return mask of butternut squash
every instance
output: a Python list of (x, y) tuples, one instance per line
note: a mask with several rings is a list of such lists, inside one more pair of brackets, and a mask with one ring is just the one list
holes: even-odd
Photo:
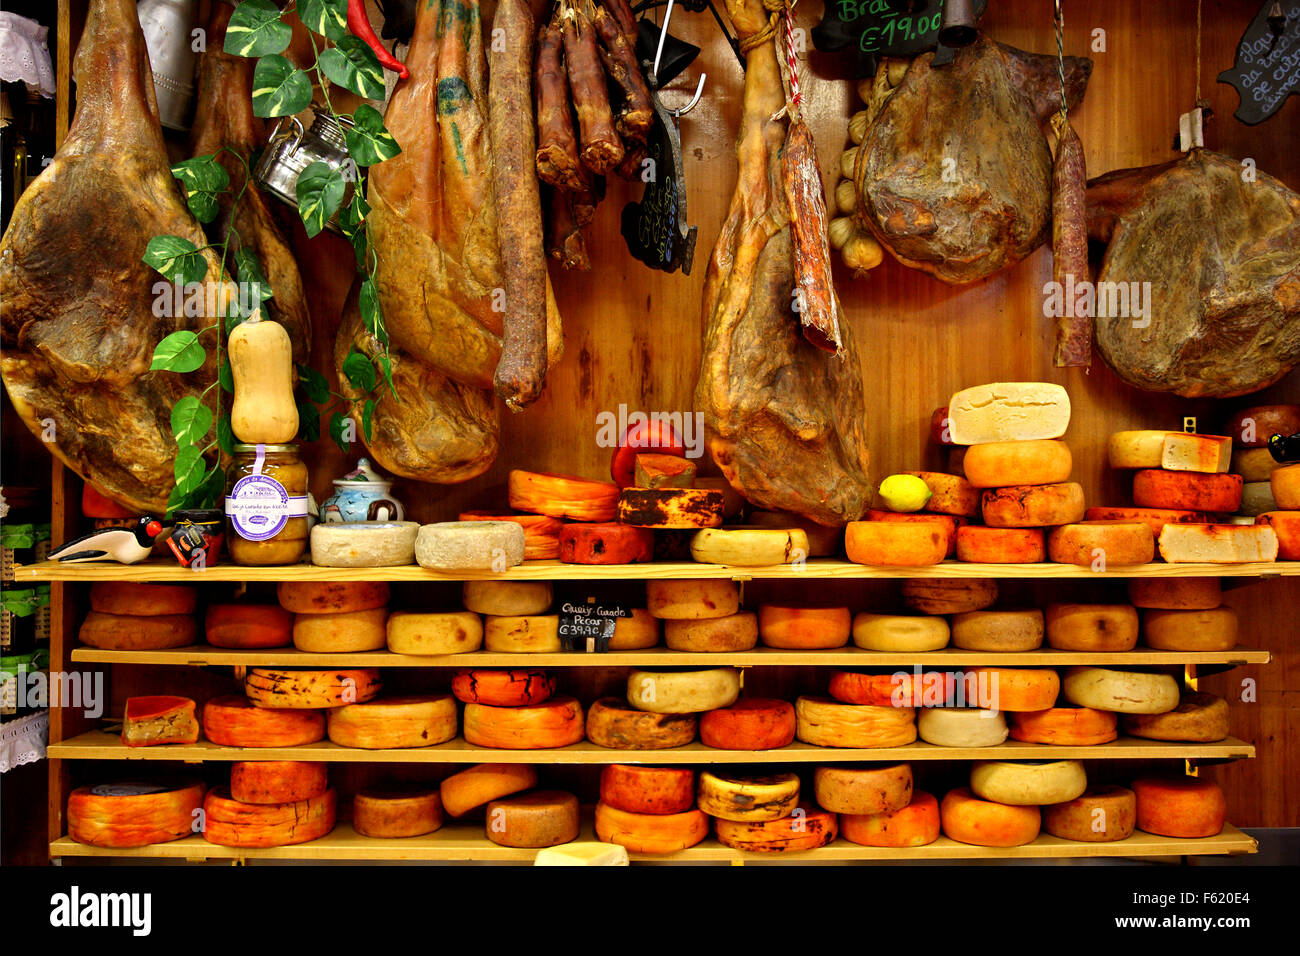
[(260, 319), (260, 313), (256, 313), (234, 329), (229, 336), (228, 346), (234, 389), (231, 417), (232, 430), (239, 441), (249, 444), (278, 444), (292, 442), (299, 430), (299, 417), (293, 394), (293, 375), (292, 343), (286, 330), (277, 321)]

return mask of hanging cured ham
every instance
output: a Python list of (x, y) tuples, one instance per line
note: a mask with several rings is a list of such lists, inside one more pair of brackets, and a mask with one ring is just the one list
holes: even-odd
[(1162, 165), (1111, 172), (1088, 183), (1087, 213), (1090, 238), (1109, 243), (1098, 279), (1096, 338), (1099, 352), (1125, 382), (1146, 390), (1171, 392), (1186, 397), (1228, 397), (1250, 393), (1275, 383), (1300, 361), (1300, 196), (1274, 178), (1220, 154), (1197, 148), (1184, 157)]
[[(201, 228), (189, 213), (172, 176), (158, 120), (151, 72), (134, 0), (90, 0), (84, 38), (76, 55), (77, 109), (70, 131), (51, 164), (21, 197), (0, 246), (0, 320), (3, 330), (3, 379), (19, 415), (62, 461), (120, 504), (139, 510), (161, 511), (173, 485), (174, 441), (170, 424), (170, 409), (180, 397), (200, 394), (203, 384), (215, 380), (215, 369), (206, 368), (191, 376), (149, 371), (155, 345), (171, 332), (205, 328), (213, 319), (155, 314), (157, 273), (140, 260), (151, 237), (177, 235), (200, 247), (207, 243)], [(210, 250), (203, 252), (209, 280), (220, 276), (220, 263)]]
[[(708, 269), (703, 303), (707, 326), (694, 403), (705, 415), (710, 453), (729, 482), (760, 508), (798, 513), (828, 526), (859, 518), (869, 503), (863, 386), (848, 322), (839, 326), (841, 354), (823, 351), (804, 338), (796, 311), (794, 248), (781, 156), (789, 121), (774, 117), (786, 103), (773, 38), (747, 51), (736, 188)], [(727, 9), (742, 44), (765, 27), (769, 16), (760, 0), (728, 0)]]

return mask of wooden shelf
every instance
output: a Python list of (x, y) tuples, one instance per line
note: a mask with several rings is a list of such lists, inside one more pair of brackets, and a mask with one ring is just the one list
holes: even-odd
[(1244, 648), (1220, 652), (1187, 652), (1141, 649), (1125, 652), (1082, 652), (1043, 650), (1027, 652), (982, 652), (951, 648), (937, 651), (912, 653), (871, 651), (853, 647), (831, 650), (785, 650), (761, 648), (745, 652), (710, 653), (673, 651), (663, 647), (640, 650), (602, 653), (497, 653), (482, 651), (452, 655), (416, 656), (380, 651), (345, 653), (315, 653), (289, 648), (244, 650), (197, 646), (145, 651), (104, 650), (80, 646), (71, 651), (71, 661), (90, 663), (191, 666), (344, 667), (583, 667), (747, 666), (804, 665), (848, 667), (975, 666), (1065, 666), (1085, 664), (1098, 666), (1187, 664), (1235, 666), (1270, 663), (1270, 651)]
[(1124, 737), (1106, 745), (1066, 746), (1026, 743), (1010, 740), (998, 746), (979, 748), (948, 748), (922, 742), (891, 748), (827, 748), (797, 742), (780, 749), (761, 751), (718, 750), (697, 742), (666, 750), (614, 750), (586, 741), (564, 747), (536, 750), (513, 750), (479, 747), (460, 738), (430, 747), (371, 750), (343, 747), (328, 741), (292, 747), (243, 748), (222, 746), (211, 742), (134, 747), (124, 746), (118, 734), (96, 729), (47, 747), (50, 759), (210, 762), (257, 760), (304, 760), (334, 762), (388, 763), (470, 763), (489, 762), (541, 764), (731, 764), (993, 759), (1178, 759), (1229, 760), (1255, 757), (1255, 745), (1231, 737), (1216, 743), (1163, 742)]
[(1160, 577), (1261, 577), (1300, 576), (1300, 561), (1223, 564), (1196, 563), (1117, 566), (1101, 573), (1082, 567), (1052, 563), (1012, 565), (967, 563), (952, 561), (929, 567), (877, 567), (830, 559), (813, 559), (801, 566), (781, 565), (748, 568), (688, 562), (670, 562), (607, 566), (565, 564), (555, 561), (528, 561), (503, 573), (484, 571), (439, 572), (414, 566), (367, 569), (334, 569), (305, 564), (258, 568), (224, 563), (195, 572), (174, 562), (153, 559), (136, 565), (102, 564), (62, 564), (50, 561), (15, 568), (15, 580), (22, 582), (52, 582), (134, 581), (164, 583), (193, 583), (200, 578), (213, 582), (362, 581), (417, 582), (479, 580), (621, 580), (719, 578), (742, 580), (765, 578), (836, 578), (840, 579), (975, 578), (1036, 579)]
[[(908, 848), (877, 848), (860, 846), (841, 839), (820, 849), (795, 853), (765, 854), (733, 850), (710, 838), (691, 848), (666, 855), (629, 854), (634, 861), (676, 861), (832, 863), (854, 861), (962, 860), (1127, 857), (1158, 857), (1256, 853), (1258, 842), (1229, 824), (1217, 836), (1198, 839), (1177, 839), (1138, 832), (1126, 840), (1109, 843), (1083, 843), (1042, 835), (1026, 846), (1007, 848), (978, 847), (960, 843), (942, 836), (927, 846)], [(330, 834), (308, 843), (284, 847), (250, 849), (215, 846), (196, 835), (168, 843), (128, 849), (105, 848), (82, 845), (65, 836), (50, 844), (50, 857), (110, 857), (215, 860), (460, 861), (531, 863), (538, 851), (497, 846), (486, 839), (480, 826), (451, 822), (430, 835), (400, 839), (382, 839), (359, 836), (349, 824), (339, 824)], [(590, 826), (585, 826), (579, 840), (595, 840)]]

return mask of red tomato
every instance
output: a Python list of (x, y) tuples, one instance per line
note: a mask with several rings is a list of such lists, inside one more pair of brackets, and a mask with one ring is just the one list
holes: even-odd
[(631, 426), (624, 435), (611, 459), (611, 475), (615, 483), (621, 488), (631, 487), (634, 482), (635, 458), (637, 454), (650, 452), (681, 457), (685, 457), (686, 452), (685, 445), (669, 423), (654, 419), (650, 419)]
[(945, 406), (935, 410), (932, 414), (930, 425), (930, 432), (932, 440), (936, 443), (946, 445), (953, 445), (950, 435), (949, 424), (949, 408)]

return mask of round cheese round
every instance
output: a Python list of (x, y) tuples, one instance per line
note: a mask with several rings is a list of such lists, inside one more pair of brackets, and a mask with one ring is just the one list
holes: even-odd
[(329, 653), (358, 652), (383, 649), (387, 643), (386, 623), (388, 615), (387, 609), (382, 607), (363, 611), (322, 614), (295, 614), (293, 628), (293, 643), (296, 648), (306, 652)]
[(1049, 646), (1058, 650), (1097, 652), (1115, 652), (1132, 650), (1137, 644), (1139, 625), (1138, 615), (1134, 606), (1122, 604), (1095, 604), (1051, 603), (1046, 609), (1046, 636)]
[(509, 653), (556, 653), (562, 651), (562, 642), (559, 633), (559, 615), (535, 615), (531, 616), (489, 616), (485, 618), (484, 647), (488, 652)]
[(1275, 460), (1267, 447), (1237, 449), (1233, 454), (1230, 472), (1241, 475), (1244, 483), (1268, 482), (1273, 472), (1283, 464)]
[(1040, 711), (1020, 712), (1011, 714), (1011, 738), (1024, 742), (1069, 746), (1087, 746), (1103, 744), (1117, 739), (1117, 719), (1114, 713), (1085, 707), (1077, 708), (1050, 708)]
[(729, 706), (738, 699), (740, 688), (740, 673), (734, 668), (718, 668), (706, 670), (675, 672), (630, 670), (627, 681), (627, 699), (636, 709), (661, 714), (679, 714), (696, 713)]
[(734, 652), (750, 650), (757, 646), (759, 635), (758, 616), (752, 612), (740, 612), (729, 616), (718, 618), (667, 620), (664, 625), (665, 645), (672, 650), (694, 652)]
[(483, 626), (481, 618), (477, 614), (467, 611), (443, 612), (429, 612), (398, 609), (389, 615), (386, 624), (387, 647), (394, 653), (418, 656), (431, 656), (471, 652), (479, 649), (483, 642)]
[(422, 567), (437, 570), (476, 570), (500, 572), (523, 562), (525, 550), (525, 536), (522, 527), (512, 522), (470, 521), (466, 522), (444, 522), (422, 525), (417, 535), (415, 547), (416, 561)]
[(1137, 801), (1136, 828), (1149, 833), (1183, 839), (1195, 839), (1217, 835), (1222, 830), (1226, 817), (1226, 798), (1221, 788), (1213, 782), (1202, 778), (1186, 777), (1144, 777), (1133, 781), (1133, 788)]
[(99, 847), (128, 848), (168, 842), (192, 835), (206, 791), (202, 782), (185, 780), (174, 782), (152, 781), (134, 781), (81, 786), (69, 793), (66, 809), (68, 836), (77, 843)]
[(1269, 479), (1274, 500), (1276, 504), (1276, 510), (1300, 510), (1300, 464), (1289, 464), (1278, 468), (1272, 472)]
[(849, 642), (852, 619), (849, 609), (845, 607), (825, 607), (761, 604), (758, 613), (759, 634), (764, 645), (784, 649), (826, 649), (842, 647)]
[(535, 767), (525, 764), (485, 763), (466, 768), (442, 780), (440, 787), (440, 796), (443, 809), (452, 817), (460, 817), (493, 800), (530, 789), (536, 786), (538, 778)]
[(910, 707), (894, 707), (844, 704), (829, 697), (801, 696), (796, 700), (796, 737), (803, 742), (819, 746), (853, 748), (882, 748), (910, 744), (916, 740), (915, 710)]
[(195, 643), (198, 637), (198, 619), (191, 615), (166, 615), (148, 616), (120, 615), (91, 611), (85, 617), (78, 632), (78, 639), (83, 644), (94, 648), (112, 650), (156, 650), (185, 646)]
[(1078, 706), (1129, 714), (1158, 714), (1172, 710), (1178, 705), (1180, 695), (1177, 681), (1169, 674), (1124, 671), (1095, 667), (1078, 666), (1067, 670), (1062, 686), (1064, 695), (1068, 701)]
[(809, 544), (806, 533), (799, 529), (749, 528), (728, 527), (724, 528), (707, 528), (696, 533), (690, 543), (691, 556), (696, 562), (734, 566), (763, 566), (787, 564), (806, 560), (809, 555)]
[(845, 840), (859, 845), (881, 847), (910, 847), (921, 846), (934, 842), (940, 834), (940, 818), (939, 803), (933, 795), (924, 791), (913, 790), (911, 802), (905, 807), (891, 813), (869, 814), (865, 815), (843, 814), (839, 817), (840, 834)]
[(659, 642), (660, 634), (660, 622), (647, 609), (635, 608), (631, 610), (631, 616), (615, 619), (614, 631), (609, 640), (608, 649), (612, 651), (635, 650), (656, 646)]
[(1042, 610), (1036, 609), (995, 609), (965, 612), (953, 616), (951, 623), (951, 646), (968, 650), (1014, 652), (1034, 650), (1042, 645), (1044, 634), (1044, 619)]
[(942, 833), (957, 842), (980, 846), (999, 847), (1021, 846), (1033, 842), (1038, 836), (1041, 825), (1040, 809), (1036, 806), (1015, 806), (984, 800), (975, 796), (970, 789), (964, 787), (948, 791), (940, 805)]
[(967, 526), (969, 519), (964, 517), (925, 512), (907, 513), (875, 509), (869, 509), (862, 520), (873, 521), (912, 523), (920, 522), (937, 523), (942, 525), (949, 544), (946, 556), (951, 558), (956, 552), (956, 536), (960, 527)]
[(735, 582), (719, 579), (677, 580), (655, 580), (646, 581), (647, 607), (652, 616), (663, 619), (697, 619), (723, 617), (737, 613), (739, 606), (739, 593)]
[(1048, 553), (1050, 560), (1058, 563), (1103, 569), (1107, 567), (1150, 563), (1155, 557), (1155, 538), (1149, 525), (1139, 521), (1084, 521), (1053, 528), (1048, 537)]
[(1014, 761), (980, 761), (973, 765), (970, 774), (970, 791), (981, 799), (1012, 806), (1038, 806), (1073, 800), (1085, 791), (1087, 784), (1083, 764), (1076, 760), (1042, 762)]
[(208, 606), (205, 616), (205, 638), (210, 645), (226, 648), (261, 648), (282, 647), (292, 643), (294, 616), (278, 605), (260, 604), (213, 604)]
[(706, 746), (729, 750), (768, 750), (787, 746), (794, 741), (796, 724), (795, 709), (788, 701), (746, 697), (729, 706), (708, 711), (700, 716), (700, 738)]
[(615, 565), (649, 561), (653, 559), (654, 539), (652, 530), (613, 522), (578, 523), (572, 522), (564, 525), (559, 534), (559, 558), (562, 562), (589, 565)]
[(850, 765), (818, 766), (814, 772), (814, 789), (817, 803), (825, 810), (835, 813), (869, 815), (897, 812), (911, 804), (913, 789), (913, 776), (910, 764), (901, 764), (857, 767)]
[(257, 707), (300, 709), (320, 709), (368, 701), (377, 695), (382, 685), (377, 669), (315, 670), (291, 670), (254, 667), (249, 669), (244, 683), (245, 695)]
[(556, 687), (555, 677), (545, 670), (531, 668), (513, 668), (509, 669), (463, 669), (457, 672), (452, 683), (452, 692), (457, 699), (465, 703), (480, 703), (495, 706), (518, 706), (542, 703), (554, 694)]
[(1216, 577), (1198, 578), (1130, 578), (1127, 583), (1129, 598), (1136, 607), (1168, 609), (1207, 609), (1219, 607), (1222, 602), (1222, 593), (1220, 579)]
[(1140, 714), (1126, 715), (1124, 719), (1124, 730), (1130, 736), (1157, 740), (1199, 742), (1213, 742), (1225, 739), (1229, 731), (1229, 709), (1226, 699), (1208, 693), (1192, 692), (1183, 695), (1177, 707), (1165, 713), (1144, 715)]
[(917, 567), (937, 564), (943, 561), (953, 542), (948, 526), (941, 522), (919, 521), (911, 522), (856, 521), (848, 523), (845, 533), (845, 546), (848, 560), (863, 565)]
[(390, 595), (389, 585), (384, 582), (334, 582), (295, 581), (278, 583), (277, 597), (280, 604), (284, 609), (293, 613), (343, 613), (361, 611), (383, 607), (388, 603)]
[(508, 474), (508, 498), (511, 509), (579, 521), (610, 521), (614, 519), (619, 490), (612, 482), (596, 481), (573, 476), (513, 470)]
[(582, 706), (575, 697), (553, 697), (544, 703), (514, 707), (497, 707), (481, 704), (465, 704), (462, 732), (466, 741), (477, 746), (507, 749), (544, 749), (560, 747), (580, 742), (584, 739), (584, 718)]
[(945, 707), (927, 707), (920, 710), (917, 717), (917, 729), (920, 739), (931, 744), (947, 747), (974, 748), (998, 746), (1007, 739), (1008, 729), (1004, 715), (997, 711), (979, 708)]
[(492, 842), (506, 847), (537, 848), (556, 846), (576, 839), (579, 833), (579, 803), (575, 794), (552, 790), (536, 790), (491, 801), (487, 806), (485, 828), (486, 837)]
[(280, 709), (254, 706), (246, 697), (230, 695), (207, 700), (202, 709), (202, 723), (204, 738), (215, 744), (234, 747), (292, 747), (316, 742), (326, 737), (326, 717), (320, 710)]
[(1277, 559), (1285, 561), (1300, 561), (1300, 511), (1278, 511), (1274, 510), (1258, 515), (1255, 524), (1271, 526), (1276, 536), (1278, 544)]
[(630, 862), (626, 848), (616, 844), (593, 841), (574, 841), (555, 847), (539, 849), (534, 859), (533, 866), (629, 866)]
[(688, 767), (655, 768), (636, 765), (610, 764), (602, 770), (599, 790), (601, 802), (617, 809), (633, 813), (656, 814), (673, 814), (685, 812), (695, 805), (695, 771)]
[(332, 789), (312, 798), (287, 803), (269, 804), (244, 803), (233, 799), (228, 788), (218, 787), (208, 792), (203, 802), (204, 818), (203, 837), (207, 842), (224, 846), (251, 848), (263, 848), (302, 844), (319, 838), (332, 831), (336, 818), (336, 793)]
[(375, 838), (404, 838), (428, 834), (439, 829), (443, 821), (442, 807), (438, 790), (413, 787), (399, 789), (367, 788), (358, 791), (354, 798), (352, 824), (357, 833), (363, 836)]
[(1028, 440), (981, 443), (969, 447), (963, 463), (966, 478), (974, 488), (994, 488), (1012, 485), (1038, 485), (1064, 482), (1069, 479), (1072, 469), (1072, 456), (1067, 443), (1059, 440)]
[(592, 704), (587, 714), (586, 733), (587, 739), (600, 746), (624, 750), (648, 750), (667, 749), (688, 744), (695, 739), (698, 727), (698, 719), (694, 713), (674, 714), (652, 713), (634, 709), (618, 698), (600, 698)]
[(956, 558), (961, 561), (976, 563), (1014, 564), (1043, 562), (1046, 557), (1046, 538), (1041, 528), (994, 528), (977, 525), (967, 525), (958, 529), (956, 535)]
[(832, 672), (828, 691), (831, 697), (844, 703), (866, 705), (904, 707), (921, 707), (926, 705), (927, 689), (932, 697), (942, 697), (944, 677), (941, 673), (931, 672), (918, 676), (911, 672), (899, 670), (892, 673), (872, 674), (844, 671)]
[(232, 798), (242, 803), (266, 804), (287, 803), (319, 796), (328, 789), (327, 766), (324, 762), (304, 761), (236, 761), (231, 764), (230, 791)]
[(553, 599), (553, 589), (550, 581), (465, 581), (462, 590), (462, 602), (467, 610), (479, 614), (504, 617), (543, 615), (550, 609)]
[(1209, 474), (1158, 469), (1136, 471), (1134, 476), (1133, 497), (1135, 505), (1142, 507), (1166, 509), (1229, 513), (1236, 511), (1240, 505), (1243, 482), (1241, 476), (1232, 474)]
[(948, 645), (950, 638), (950, 625), (944, 617), (934, 616), (898, 615), (861, 612), (853, 618), (852, 627), (853, 642), (856, 646), (869, 650), (907, 653), (938, 650)]
[(676, 852), (698, 844), (708, 834), (709, 818), (698, 809), (691, 809), (680, 813), (664, 814), (635, 813), (619, 809), (602, 802), (597, 802), (595, 814), (595, 827), (598, 838), (602, 841), (618, 844), (635, 853), (660, 855)]
[(1085, 511), (1085, 502), (1082, 487), (1077, 483), (1067, 482), (1058, 484), (1009, 486), (983, 491), (982, 512), (985, 524), (992, 527), (1013, 528), (1058, 526), (1081, 521)]
[(701, 770), (697, 793), (697, 806), (702, 812), (719, 819), (738, 821), (767, 821), (789, 816), (798, 804), (800, 785), (799, 777), (793, 773), (783, 773), (766, 776), (738, 776), (721, 771)]
[(966, 670), (959, 686), (963, 699), (961, 703), (1009, 712), (1017, 712), (1043, 710), (1053, 706), (1060, 692), (1060, 679), (1055, 670), (1047, 669), (978, 667)]
[(525, 536), (525, 560), (556, 560), (560, 554), (559, 534), (564, 523), (559, 519), (544, 515), (507, 513), (503, 514), (484, 511), (472, 511), (459, 514), (457, 519), (462, 522), (473, 521), (500, 521), (517, 523), (523, 528)]
[(1161, 468), (1165, 438), (1171, 432), (1155, 430), (1131, 430), (1115, 432), (1110, 436), (1108, 447), (1108, 458), (1110, 467), (1117, 469)]
[(832, 843), (838, 832), (838, 823), (836, 815), (808, 804), (801, 804), (787, 817), (760, 822), (748, 821), (744, 822), (716, 819), (715, 826), (717, 839), (722, 845), (750, 852), (769, 853), (795, 852), (815, 849)]
[(930, 490), (931, 496), (926, 505), (926, 510), (943, 514), (967, 517), (977, 514), (979, 509), (979, 492), (961, 475), (933, 472), (905, 472), (921, 479)]
[(312, 527), (310, 534), (311, 564), (322, 567), (349, 568), (378, 568), (410, 565), (415, 563), (415, 543), (420, 524), (410, 521), (330, 523), (319, 522)]
[(1143, 615), (1143, 635), (1145, 644), (1153, 649), (1181, 651), (1222, 651), (1234, 649), (1238, 639), (1238, 619), (1236, 611), (1230, 606), (1224, 605), (1216, 608), (1201, 610), (1146, 610)]
[(338, 745), (366, 749), (388, 749), (422, 747), (446, 742), (454, 738), (457, 732), (457, 709), (455, 700), (450, 694), (430, 697), (400, 697), (382, 698), (330, 709), (327, 715), (327, 731), (330, 740)]
[(1042, 807), (1042, 824), (1045, 831), (1058, 838), (1083, 842), (1112, 842), (1125, 839), (1133, 834), (1136, 821), (1136, 797), (1133, 791), (1123, 787), (1108, 785), (1094, 785), (1087, 788), (1082, 795), (1072, 800)]
[(1278, 506), (1272, 492), (1271, 484), (1268, 480), (1257, 482), (1245, 482), (1242, 487), (1242, 500), (1236, 514), (1251, 517), (1256, 517), (1265, 513), (1278, 511)]
[(924, 614), (938, 615), (959, 613), (987, 608), (996, 602), (999, 589), (995, 580), (984, 578), (930, 578), (906, 579), (902, 587), (902, 598), (909, 607)]
[(90, 603), (92, 610), (104, 614), (132, 616), (188, 615), (195, 613), (199, 589), (190, 585), (155, 584), (131, 582), (104, 581), (92, 583), (90, 590)]
[(626, 488), (620, 492), (617, 502), (617, 520), (621, 523), (644, 528), (685, 529), (717, 528), (723, 522), (724, 495), (720, 491), (698, 488), (660, 488), (656, 489)]

